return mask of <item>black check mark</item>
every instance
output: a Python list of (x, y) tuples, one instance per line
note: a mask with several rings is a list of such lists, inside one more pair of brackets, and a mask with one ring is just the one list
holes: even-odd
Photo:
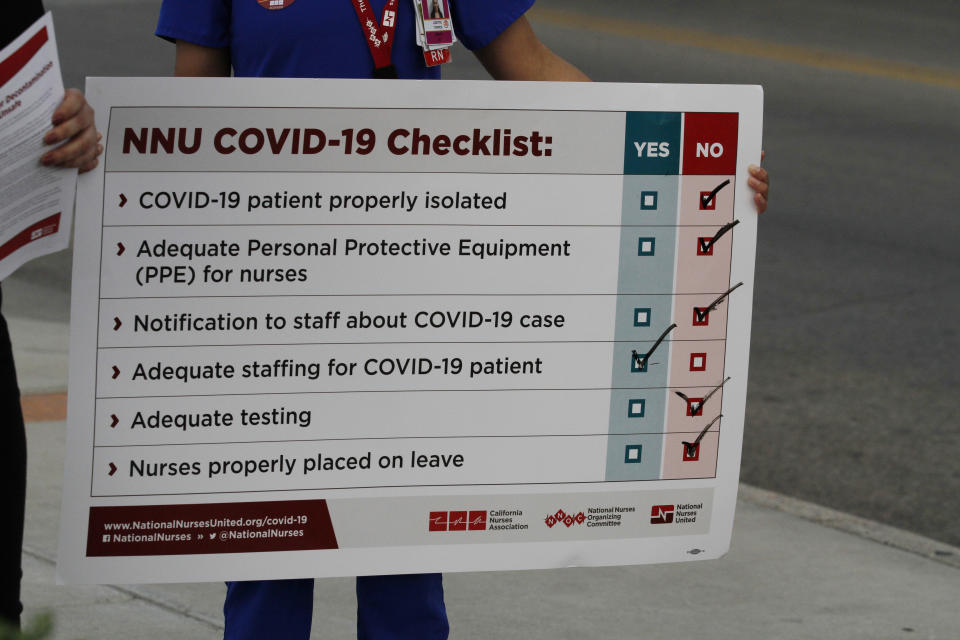
[(700, 433), (693, 443), (682, 441), (686, 448), (687, 455), (691, 456), (696, 453), (696, 449), (699, 444), (710, 428), (718, 421), (722, 418), (722, 414), (720, 414), (711, 421)]
[(689, 405), (690, 409), (691, 415), (696, 416), (700, 415), (702, 411), (704, 400), (702, 400), (698, 403), (693, 403), (687, 395), (680, 391), (675, 391), (675, 394), (681, 398)]
[(701, 403), (701, 407), (704, 404), (719, 390), (732, 378), (728, 376), (718, 385), (706, 395)]
[(674, 323), (669, 326), (660, 336), (648, 352), (642, 356), (635, 350), (632, 350), (632, 358), (636, 361), (638, 369), (643, 369), (656, 349), (657, 349), (669, 333), (678, 326)]
[(704, 253), (708, 252), (717, 241), (739, 223), (739, 219), (727, 224), (720, 228), (714, 236), (710, 239), (702, 238), (699, 239), (701, 250)]
[(706, 209), (714, 199), (718, 192), (731, 183), (730, 179), (727, 179), (719, 185), (712, 190), (709, 194), (705, 196), (701, 196), (701, 209)]
[(728, 296), (735, 290), (744, 284), (742, 281), (729, 289), (714, 300), (711, 304), (704, 308), (694, 307), (698, 322), (705, 322), (709, 313), (713, 310)]
[(709, 399), (731, 379), (729, 376), (725, 379), (705, 396), (700, 402), (695, 405), (691, 404), (690, 398), (681, 391), (675, 391), (675, 394), (682, 398), (686, 402), (691, 405), (691, 412), (693, 416), (701, 415), (703, 407)]

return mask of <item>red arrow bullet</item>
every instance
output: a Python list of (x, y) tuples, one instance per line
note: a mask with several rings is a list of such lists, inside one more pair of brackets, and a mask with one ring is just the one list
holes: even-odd
[(119, 422), (119, 418), (114, 414), (111, 414), (111, 416), (112, 422), (110, 426), (111, 428), (115, 428)]
[(112, 462), (109, 463), (110, 469), (108, 475), (112, 476), (116, 473), (117, 469), (116, 465)]
[(115, 379), (120, 375), (120, 371), (117, 366), (114, 365), (112, 368), (113, 368), (113, 374), (112, 378)]
[(120, 200), (119, 207), (122, 208), (124, 207), (127, 201), (127, 199), (125, 195), (121, 193), (120, 196)]
[(119, 256), (123, 254), (125, 250), (125, 246), (120, 242), (117, 243), (118, 249), (117, 255)]
[(115, 324), (113, 330), (116, 331), (122, 326), (122, 324), (121, 320), (117, 317), (114, 318)]

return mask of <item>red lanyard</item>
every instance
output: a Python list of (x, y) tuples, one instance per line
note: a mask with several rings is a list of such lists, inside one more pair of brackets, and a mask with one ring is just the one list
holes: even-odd
[(371, 0), (352, 0), (357, 15), (366, 37), (367, 44), (374, 61), (375, 67), (374, 77), (396, 77), (396, 71), (391, 62), (391, 58), (396, 22), (398, 0), (387, 0), (384, 8), (382, 20), (378, 22), (370, 4)]

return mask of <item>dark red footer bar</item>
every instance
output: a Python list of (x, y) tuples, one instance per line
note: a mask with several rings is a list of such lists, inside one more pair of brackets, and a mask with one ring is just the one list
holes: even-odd
[(61, 213), (55, 214), (35, 223), (21, 231), (5, 243), (0, 246), (0, 259), (2, 259), (29, 243), (53, 234), (57, 232), (59, 228)]
[(294, 501), (100, 507), (90, 508), (87, 547), (87, 557), (205, 554), (337, 549), (337, 541), (325, 499)]

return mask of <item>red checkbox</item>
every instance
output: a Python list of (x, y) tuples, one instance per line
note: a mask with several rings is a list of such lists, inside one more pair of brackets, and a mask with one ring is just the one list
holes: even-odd
[(690, 358), (690, 372), (700, 372), (705, 371), (706, 367), (707, 353), (691, 353)]
[(700, 443), (689, 444), (683, 443), (683, 461), (698, 461), (700, 456)]
[(698, 237), (697, 242), (697, 256), (712, 256), (713, 254), (714, 244), (711, 237)]
[(709, 326), (709, 317), (710, 311), (702, 309), (698, 307), (693, 307), (693, 326)]
[(698, 416), (702, 415), (702, 408), (703, 398), (688, 398), (687, 400), (686, 415), (690, 417)]
[(449, 515), (449, 531), (463, 531), (467, 530), (467, 521), (468, 515), (467, 511), (451, 511)]
[(710, 191), (700, 191), (700, 211), (716, 211), (716, 196)]

